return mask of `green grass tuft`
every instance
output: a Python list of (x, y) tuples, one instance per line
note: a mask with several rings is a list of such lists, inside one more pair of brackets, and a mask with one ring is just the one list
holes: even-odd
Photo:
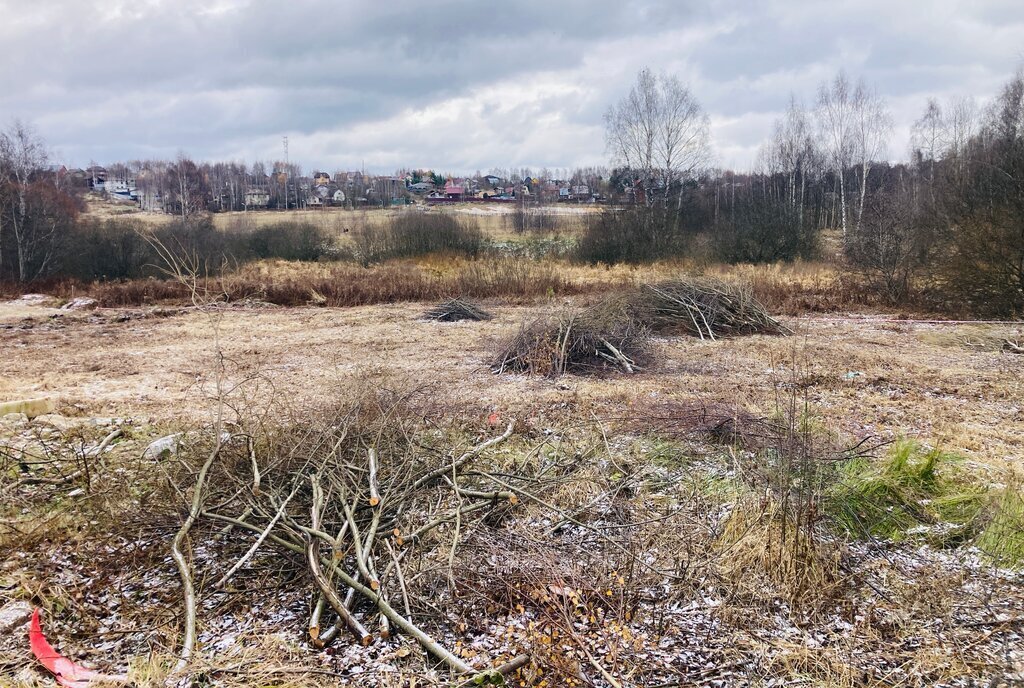
[(954, 546), (964, 542), (978, 533), (987, 498), (985, 491), (968, 480), (958, 468), (959, 457), (936, 449), (924, 449), (914, 441), (901, 441), (895, 445), (887, 457), (882, 462), (859, 458), (842, 465), (839, 470), (839, 480), (828, 496), (826, 508), (841, 529), (857, 537), (867, 536), (895, 541), (920, 538), (937, 546)]
[(1010, 484), (998, 493), (992, 501), (988, 523), (977, 539), (976, 545), (997, 564), (1009, 568), (1019, 568), (1024, 566), (1024, 495), (1019, 484)]

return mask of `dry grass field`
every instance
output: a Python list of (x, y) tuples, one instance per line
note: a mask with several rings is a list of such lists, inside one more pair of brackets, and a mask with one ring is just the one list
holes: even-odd
[(527, 307), (494, 305), (495, 320), (477, 323), (433, 323), (418, 318), (430, 304), (380, 305), (346, 309), (237, 307), (213, 314), (188, 308), (172, 315), (110, 309), (70, 313), (44, 307), (0, 305), (0, 335), (6, 355), (0, 364), (0, 395), (6, 398), (49, 396), (75, 416), (146, 416), (159, 423), (198, 419), (208, 410), (197, 393), (197, 381), (208, 375), (217, 348), (243, 370), (258, 369), (276, 392), (294, 403), (315, 405), (326, 389), (343, 388), (354, 378), (372, 375), (396, 384), (433, 387), (440, 403), (483, 417), (494, 411), (523, 418), (567, 408), (562, 422), (579, 414), (615, 417), (649, 398), (700, 399), (738, 404), (765, 415), (773, 411), (777, 386), (796, 382), (807, 394), (814, 416), (850, 435), (912, 436), (991, 466), (1024, 468), (1024, 378), (1019, 357), (1000, 351), (1004, 339), (1021, 337), (1021, 325), (920, 324), (877, 316), (806, 316), (785, 320), (795, 331), (792, 337), (753, 337), (711, 342), (688, 338), (659, 338), (657, 368), (633, 377), (613, 376), (554, 381), (491, 374), (488, 367), (499, 341), (515, 333), (522, 322), (564, 304), (560, 301)]
[[(216, 227), (223, 230), (246, 229), (281, 223), (309, 223), (323, 230), (343, 246), (352, 231), (360, 227), (381, 225), (401, 213), (415, 213), (450, 214), (463, 220), (475, 222), (490, 241), (512, 241), (523, 237), (515, 233), (512, 218), (515, 208), (511, 205), (465, 203), (430, 207), (421, 204), (402, 208), (361, 208), (357, 209), (329, 208), (307, 210), (228, 212), (212, 215)], [(89, 196), (84, 217), (100, 220), (128, 219), (156, 226), (174, 222), (175, 216), (162, 213), (141, 211), (134, 207), (111, 202), (98, 197)], [(558, 227), (557, 234), (577, 233), (588, 216), (601, 211), (601, 207), (582, 205), (547, 206), (536, 211), (547, 214)], [(532, 232), (533, 237), (551, 236), (552, 232)]]
[[(655, 336), (645, 370), (552, 378), (492, 373), (496, 352), (527, 321), (595, 298), (586, 294), (534, 297), (520, 304), (485, 298), (492, 320), (443, 323), (423, 319), (431, 301), (332, 308), (280, 307), (258, 301), (61, 311), (57, 303), (0, 303), (0, 400), (46, 398), (53, 412), (32, 418), (12, 414), (0, 419), (5, 506), (0, 517), (0, 608), (44, 607), (47, 631), (65, 654), (107, 671), (127, 671), (137, 686), (182, 680), (173, 670), (181, 638), (181, 592), (168, 544), (188, 514), (191, 485), (220, 413), (234, 439), (266, 432), (262, 494), (273, 494), (291, 474), (278, 469), (301, 446), (313, 456), (339, 422), (359, 433), (352, 457), (364, 456), (367, 441), (380, 447), (389, 483), (497, 434), (511, 420), (509, 441), (474, 458), (466, 479), (513, 486), (511, 503), (486, 502), (486, 517), (458, 516), (430, 537), (403, 544), (402, 579), (383, 574), (393, 600), (409, 595), (407, 614), (476, 671), (522, 655), (526, 663), (506, 677), (512, 686), (790, 685), (843, 686), (1009, 685), (1022, 674), (1020, 593), (1020, 486), (1024, 472), (1024, 379), (1021, 356), (1003, 350), (1005, 340), (1021, 341), (1021, 325), (918, 322), (888, 315), (798, 312), (781, 320), (793, 334), (702, 340), (693, 337)], [(344, 633), (325, 650), (309, 644), (305, 626), (316, 597), (286, 534), (309, 512), (289, 509), (281, 540), (266, 542), (225, 588), (214, 581), (253, 544), (256, 533), (201, 518), (189, 537), (190, 562), (198, 592), (198, 646), (184, 673), (205, 685), (451, 686), (450, 673), (404, 632), (362, 646)], [(43, 679), (31, 666), (23, 634), (0, 638), (0, 675), (27, 686)], [(210, 511), (238, 499), (226, 450), (211, 474)], [(660, 270), (595, 272), (581, 268), (574, 281), (625, 284), (658, 277)], [(762, 268), (744, 278), (819, 283), (823, 268), (807, 266), (776, 274)], [(380, 420), (341, 421), (368, 399), (394, 399)], [(191, 440), (169, 456), (144, 452), (153, 440), (178, 431)], [(867, 521), (863, 532), (842, 529), (849, 513)], [(424, 509), (436, 515), (450, 497), (440, 497)], [(355, 604), (367, 624), (373, 609)]]
[[(0, 685), (45, 685), (21, 631), (33, 607), (43, 610), (45, 629), (63, 654), (141, 685), (347, 685), (391, 687), (474, 685), (642, 687), (695, 685), (924, 686), (1006, 685), (1023, 677), (1024, 381), (1021, 324), (941, 321), (889, 307), (830, 261), (731, 267), (688, 258), (640, 266), (580, 264), (550, 249), (582, 231), (591, 208), (549, 207), (552, 230), (515, 233), (509, 208), (468, 205), (428, 209), (216, 214), (215, 228), (241, 233), (282, 222), (315, 224), (341, 250), (360, 228), (382, 226), (400, 213), (449, 214), (480, 226), (488, 249), (475, 256), (434, 255), (370, 262), (257, 260), (195, 280), (55, 281), (38, 286), (47, 293), (0, 302), (0, 447)], [(675, 329), (660, 330), (639, 297), (679, 279), (730, 294), (759, 313), (755, 329), (717, 338), (684, 306)], [(474, 320), (440, 322), (424, 316), (452, 295), (472, 299)], [(162, 223), (170, 218), (92, 203), (88, 216)], [(527, 355), (526, 375), (494, 364)], [(566, 367), (571, 346), (583, 367)]]

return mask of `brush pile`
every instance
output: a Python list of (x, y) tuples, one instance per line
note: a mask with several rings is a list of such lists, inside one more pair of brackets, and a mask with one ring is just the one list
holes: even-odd
[[(476, 459), (512, 436), (513, 426), (464, 450), (427, 459), (421, 445), (411, 446), (399, 404), (388, 407), (354, 408), (344, 416), (329, 416), (281, 436), (248, 437), (246, 447), (217, 443), (194, 487), (198, 508), (193, 508), (195, 531), (220, 532), (205, 540), (224, 551), (223, 567), (205, 568), (195, 580), (207, 580), (207, 591), (227, 591), (252, 587), (266, 574), (267, 549), (285, 553), (291, 565), (303, 570), (313, 602), (308, 619), (308, 641), (318, 649), (347, 637), (364, 646), (399, 633), (417, 642), (423, 650), (459, 677), (471, 677), (480, 685), (523, 666), (527, 658), (518, 656), (497, 667), (473, 665), (448, 646), (436, 627), (423, 625), (432, 587), (440, 584), (436, 576), (423, 574), (424, 558), (440, 547), (453, 558), (463, 529), (471, 530), (484, 519), (496, 524), (518, 505), (524, 480), (513, 474), (489, 475)], [(188, 554), (181, 550), (186, 609), (186, 638), (182, 659), (191, 657), (198, 596), (188, 581), (193, 578)], [(186, 537), (175, 539), (175, 557)], [(416, 578), (406, 578), (406, 572), (417, 572)]]
[(682, 401), (671, 400), (663, 401), (650, 400), (636, 407), (633, 415), (621, 421), (621, 431), (641, 434), (655, 434), (682, 440), (694, 440), (707, 443), (736, 447), (749, 451), (758, 451), (776, 445), (786, 433), (786, 428), (771, 419), (756, 415), (741, 407), (724, 403), (695, 399)]
[(613, 302), (606, 302), (580, 311), (572, 311), (551, 317), (543, 317), (523, 326), (517, 334), (504, 345), (491, 366), (495, 373), (515, 372), (554, 378), (566, 373), (595, 374), (616, 370), (632, 374), (644, 366), (650, 355), (649, 341), (650, 333), (647, 327)]
[(655, 332), (667, 334), (686, 334), (712, 340), (723, 337), (756, 334), (789, 334), (788, 330), (769, 314), (763, 305), (754, 298), (748, 288), (715, 281), (699, 280), (676, 280), (654, 284), (643, 284), (633, 300), (633, 307), (638, 317)]
[(475, 321), (490, 320), (494, 316), (476, 304), (457, 298), (453, 298), (445, 301), (424, 314), (424, 319), (445, 322), (453, 322), (466, 320)]

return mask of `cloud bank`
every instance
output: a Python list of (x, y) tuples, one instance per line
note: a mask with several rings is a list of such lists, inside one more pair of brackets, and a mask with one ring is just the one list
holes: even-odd
[(510, 166), (565, 167), (606, 163), (602, 115), (627, 90), (641, 66), (673, 72), (687, 82), (711, 117), (713, 144), (720, 165), (747, 169), (791, 94), (811, 104), (818, 85), (842, 68), (874, 85), (887, 100), (896, 122), (890, 156), (903, 157), (910, 126), (930, 96), (989, 98), (1024, 60), (1024, 5), (1017, 0), (933, 1), (838, 0), (829, 3), (775, 0), (757, 3), (674, 0), (563, 0), (559, 2), (474, 3), (436, 0), (430, 3), (227, 0), (47, 0), (0, 0), (0, 121), (18, 117), (32, 122), (60, 158), (72, 164), (174, 156), (181, 150), (198, 159), (273, 160), (281, 157), (281, 137), (288, 135), (291, 157), (308, 168), (393, 170), (401, 166), (426, 166), (460, 173)]

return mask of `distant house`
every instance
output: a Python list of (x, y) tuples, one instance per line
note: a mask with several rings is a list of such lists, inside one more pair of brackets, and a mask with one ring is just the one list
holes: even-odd
[(421, 181), (416, 183), (410, 184), (408, 189), (414, 193), (426, 193), (431, 191), (435, 188), (433, 182), (425, 181)]
[(260, 189), (250, 189), (245, 192), (244, 201), (246, 208), (264, 208), (268, 207), (270, 199), (270, 194), (266, 190)]
[(102, 191), (102, 184), (106, 181), (107, 173), (106, 168), (99, 166), (90, 166), (86, 171), (90, 187), (94, 188), (95, 190)]
[(120, 201), (133, 202), (137, 200), (138, 196), (136, 186), (136, 181), (133, 177), (126, 179), (109, 179), (102, 183), (94, 187), (106, 193), (111, 200)]
[(485, 183), (492, 187), (496, 187), (503, 182), (502, 178), (495, 175), (487, 175), (482, 179)]
[(464, 188), (451, 182), (450, 182), (445, 185), (444, 192), (444, 197), (453, 200), (462, 200), (465, 194)]
[(339, 188), (333, 192), (331, 197), (332, 203), (337, 205), (341, 205), (345, 203), (346, 197), (344, 191)]
[(307, 198), (307, 207), (319, 208), (325, 206), (324, 199), (316, 193), (311, 193)]
[(322, 172), (314, 172), (313, 178), (313, 182), (314, 186), (325, 186), (331, 183), (331, 177), (328, 173)]

